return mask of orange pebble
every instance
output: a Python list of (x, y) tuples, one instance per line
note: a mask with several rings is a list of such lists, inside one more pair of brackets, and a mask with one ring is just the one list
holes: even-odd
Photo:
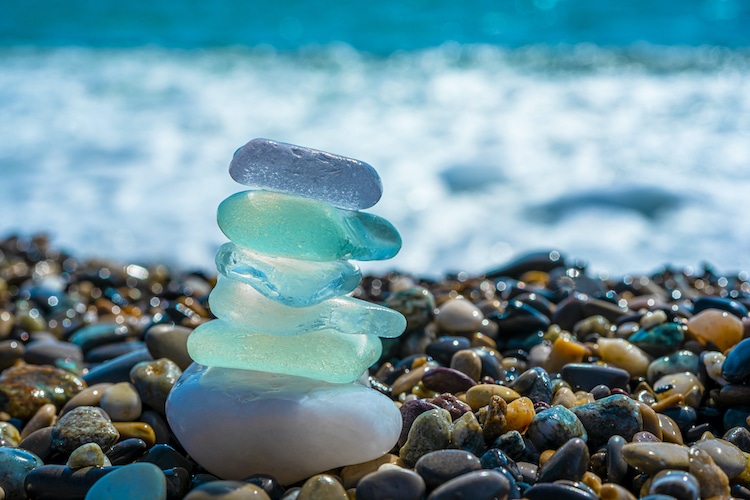
[(724, 351), (734, 346), (743, 338), (744, 330), (742, 321), (730, 313), (716, 309), (707, 309), (697, 314), (688, 320), (687, 325), (689, 333), (693, 335), (698, 341), (705, 345), (708, 342), (715, 344), (719, 350)]
[(506, 424), (503, 432), (515, 430), (522, 434), (526, 432), (535, 415), (534, 405), (531, 399), (527, 397), (521, 397), (508, 403), (506, 413)]

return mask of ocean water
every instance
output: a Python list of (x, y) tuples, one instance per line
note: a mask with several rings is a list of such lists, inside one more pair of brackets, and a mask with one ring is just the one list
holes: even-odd
[(750, 3), (737, 0), (667, 1), (520, 0), (507, 2), (388, 1), (364, 5), (341, 2), (77, 2), (63, 8), (50, 0), (36, 0), (5, 7), (0, 19), (0, 235), (48, 232), (55, 243), (79, 255), (213, 269), (213, 253), (226, 239), (216, 227), (215, 210), (223, 198), (244, 188), (230, 179), (227, 166), (235, 149), (256, 136), (309, 146), (367, 161), (380, 172), (385, 189), (381, 202), (369, 210), (393, 221), (405, 243), (399, 256), (385, 263), (363, 263), (365, 271), (400, 270), (428, 275), (461, 270), (478, 273), (526, 251), (553, 247), (588, 263), (591, 270), (615, 275), (652, 271), (666, 264), (698, 267), (707, 262), (724, 271), (750, 270), (750, 77)]

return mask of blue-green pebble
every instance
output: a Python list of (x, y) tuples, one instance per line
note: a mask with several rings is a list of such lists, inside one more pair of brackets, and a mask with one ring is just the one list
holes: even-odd
[(587, 438), (587, 432), (581, 420), (570, 410), (561, 405), (555, 405), (536, 414), (532, 420), (528, 429), (526, 435), (538, 450), (557, 449), (573, 438), (581, 438), (585, 441)]
[(165, 500), (167, 496), (166, 479), (161, 469), (152, 463), (134, 463), (117, 469), (98, 480), (91, 488), (86, 495), (85, 500), (129, 500), (133, 499), (146, 500)]
[(0, 447), (0, 486), (5, 492), (5, 498), (10, 499), (21, 499), (26, 498), (24, 487), (24, 481), (28, 473), (35, 468), (43, 465), (43, 461), (35, 454), (23, 449), (7, 447)]
[(690, 372), (695, 374), (699, 373), (700, 363), (700, 357), (691, 351), (683, 349), (658, 358), (652, 361), (647, 370), (647, 380), (651, 385), (662, 376), (675, 373)]
[(577, 406), (570, 409), (579, 419), (587, 431), (589, 447), (594, 450), (606, 444), (611, 436), (619, 435), (630, 441), (635, 433), (643, 429), (643, 421), (638, 403), (626, 395), (613, 395), (591, 403)]
[(727, 355), (722, 367), (722, 377), (731, 383), (743, 383), (750, 380), (750, 337), (739, 342)]
[(629, 342), (652, 356), (663, 356), (672, 353), (682, 345), (684, 338), (685, 327), (677, 323), (663, 323), (647, 330), (640, 330), (631, 335), (628, 339)]

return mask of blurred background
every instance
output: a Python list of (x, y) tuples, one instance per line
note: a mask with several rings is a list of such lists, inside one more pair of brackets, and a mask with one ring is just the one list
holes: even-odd
[(383, 0), (377, 2), (209, 0), (82, 0), (77, 2), (28, 0), (0, 5), (0, 236), (49, 232), (54, 244), (83, 257), (94, 256), (145, 263), (156, 262), (213, 270), (213, 252), (226, 239), (215, 225), (216, 206), (227, 196), (244, 188), (230, 179), (227, 167), (234, 151), (255, 136), (322, 149), (368, 162), (380, 172), (385, 190), (381, 202), (369, 210), (389, 219), (401, 231), (405, 245), (394, 261), (362, 264), (368, 273), (394, 269), (427, 275), (456, 271), (481, 272), (528, 250), (552, 248), (588, 262), (590, 270), (613, 275), (652, 271), (666, 264), (697, 267), (708, 261), (724, 272), (750, 268), (750, 2), (739, 0)]

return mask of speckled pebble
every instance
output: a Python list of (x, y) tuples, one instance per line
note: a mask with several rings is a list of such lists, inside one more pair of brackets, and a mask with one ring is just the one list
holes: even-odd
[(263, 489), (256, 485), (247, 483), (240, 481), (220, 480), (206, 483), (199, 486), (191, 490), (184, 498), (184, 500), (271, 500), (267, 493)]
[(533, 419), (526, 433), (526, 435), (538, 450), (557, 449), (573, 438), (580, 438), (587, 439), (587, 432), (583, 424), (576, 415), (576, 414), (564, 407), (558, 405), (539, 412)]
[(444, 449), (431, 452), (424, 455), (416, 462), (414, 469), (424, 480), (428, 488), (432, 489), (452, 479), (461, 475), (472, 471), (481, 469), (480, 460), (473, 454), (465, 451), (459, 450)]
[(32, 417), (39, 408), (46, 404), (51, 403), (60, 408), (70, 399), (86, 387), (85, 383), (78, 377), (67, 371), (49, 366), (24, 365), (7, 368), (0, 376), (0, 410), (8, 413), (12, 416), (24, 420)]
[(166, 358), (162, 358), (157, 360), (141, 362), (132, 367), (130, 374), (130, 380), (137, 389), (142, 401), (149, 406), (164, 415), (166, 399), (172, 387), (179, 378), (182, 372), (178, 366), (172, 361)]
[(368, 474), (358, 484), (356, 490), (356, 496), (357, 500), (379, 500), (383, 499), (402, 500), (421, 500), (426, 490), (426, 486), (424, 481), (420, 475), (411, 470), (400, 468), (390, 468)]
[(63, 453), (70, 453), (83, 444), (91, 442), (97, 443), (103, 450), (107, 450), (119, 439), (119, 434), (106, 414), (100, 407), (81, 406), (74, 409), (62, 416), (52, 428), (51, 439), (52, 448)]
[(70, 469), (78, 469), (91, 466), (98, 467), (110, 466), (112, 465), (108, 457), (103, 452), (101, 448), (98, 444), (91, 442), (80, 446), (71, 453), (66, 464)]
[(24, 480), (28, 473), (35, 468), (43, 465), (42, 460), (32, 452), (26, 450), (7, 447), (0, 447), (0, 486), (4, 492), (5, 498), (10, 499), (22, 499), (26, 498), (24, 487)]
[(446, 448), (450, 441), (450, 434), (451, 418), (449, 413), (443, 409), (435, 409), (422, 413), (416, 418), (409, 431), (407, 440), (400, 450), (399, 455), (405, 464), (410, 467), (414, 465), (420, 458), (429, 452)]
[(101, 407), (110, 417), (114, 421), (132, 421), (138, 419), (142, 411), (142, 405), (140, 396), (134, 385), (128, 382), (120, 382), (106, 389), (103, 393), (99, 403)]
[(470, 498), (473, 500), (491, 500), (499, 498), (505, 498), (508, 494), (510, 490), (510, 482), (504, 475), (499, 472), (492, 470), (481, 470), (468, 473), (455, 478), (443, 484), (434, 490), (427, 498), (427, 500), (454, 500), (464, 498)]
[(637, 432), (642, 429), (643, 423), (638, 403), (629, 397), (622, 395), (613, 395), (594, 402), (574, 407), (570, 410), (576, 415), (583, 425), (588, 435), (588, 441), (590, 448), (595, 449), (606, 444), (612, 435), (620, 435), (629, 440)]
[(685, 328), (682, 324), (674, 323), (663, 323), (647, 330), (641, 329), (628, 337), (628, 341), (645, 352), (649, 355), (655, 357), (663, 356), (673, 352), (681, 346), (684, 339)]

